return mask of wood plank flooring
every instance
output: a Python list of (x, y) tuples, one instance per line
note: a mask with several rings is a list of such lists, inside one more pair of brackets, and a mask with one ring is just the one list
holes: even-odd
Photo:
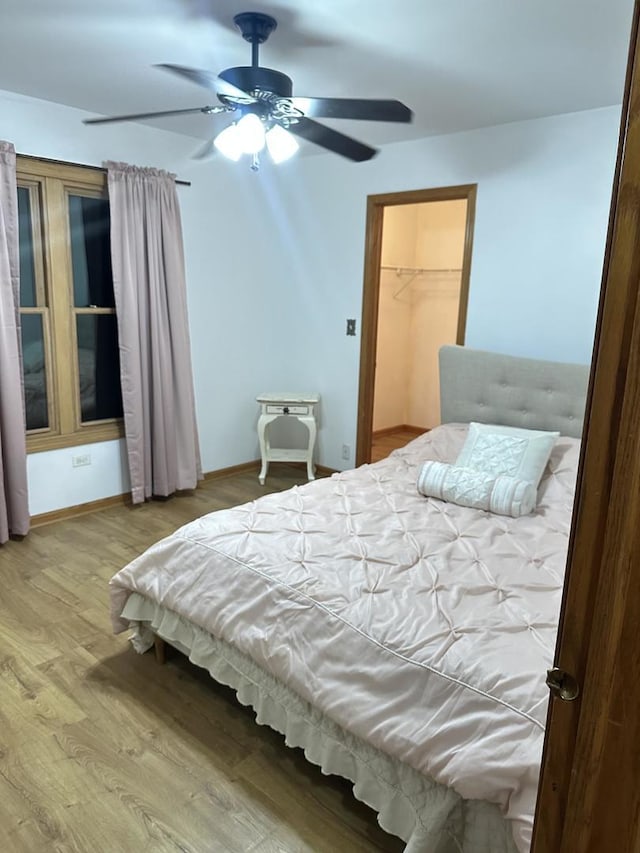
[(373, 435), (371, 449), (371, 462), (377, 462), (386, 457), (394, 450), (403, 447), (417, 437), (418, 433), (413, 429), (407, 429), (400, 427), (397, 430), (377, 436)]
[(132, 651), (124, 635), (113, 637), (108, 617), (107, 581), (116, 571), (154, 541), (208, 511), (233, 505), (304, 481), (301, 469), (278, 465), (261, 488), (256, 471), (205, 482), (195, 493), (134, 508), (121, 506), (35, 528), (24, 541), (0, 546), (0, 850), (7, 853), (218, 853), (276, 853), (402, 851), (404, 844), (379, 829), (373, 812), (354, 799), (347, 781), (326, 776), (306, 761), (301, 751), (288, 749), (280, 735), (256, 724), (252, 711), (239, 705), (232, 691), (219, 685), (177, 653), (170, 654), (167, 665), (158, 667), (152, 653), (141, 656)]

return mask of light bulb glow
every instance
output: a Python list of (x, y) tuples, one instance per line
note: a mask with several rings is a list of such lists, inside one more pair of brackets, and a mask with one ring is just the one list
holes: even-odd
[(278, 164), (288, 159), (295, 154), (299, 147), (298, 142), (292, 134), (279, 125), (275, 124), (266, 134), (266, 144), (270, 155), (274, 163)]
[(214, 145), (219, 152), (232, 161), (237, 162), (241, 156), (243, 152), (238, 133), (238, 126), (234, 123), (229, 126), (220, 132), (214, 140)]
[(237, 135), (238, 141), (243, 153), (250, 154), (257, 154), (264, 148), (265, 142), (265, 132), (263, 124), (259, 117), (253, 113), (248, 113), (240, 119), (237, 125)]

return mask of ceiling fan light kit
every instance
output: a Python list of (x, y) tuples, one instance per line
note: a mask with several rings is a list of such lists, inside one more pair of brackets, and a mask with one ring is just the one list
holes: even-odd
[(222, 130), (207, 147), (207, 151), (218, 151), (230, 160), (237, 161), (244, 155), (251, 157), (251, 167), (255, 172), (259, 168), (261, 152), (266, 148), (273, 162), (278, 164), (292, 157), (299, 148), (296, 136), (355, 162), (363, 162), (375, 156), (377, 150), (355, 139), (316, 121), (315, 117), (398, 122), (411, 122), (412, 111), (399, 101), (366, 99), (293, 97), (293, 81), (284, 73), (259, 66), (259, 47), (277, 27), (276, 19), (263, 13), (247, 12), (236, 15), (233, 20), (245, 40), (251, 44), (251, 65), (228, 68), (217, 75), (211, 72), (177, 65), (165, 64), (158, 66), (215, 92), (221, 105), (84, 120), (87, 125), (202, 112), (208, 115), (227, 113), (235, 114), (233, 123)]
[(237, 138), (238, 129), (235, 123), (226, 128), (217, 135), (213, 141), (213, 144), (220, 153), (229, 159), (236, 162), (239, 160), (243, 153), (242, 147)]
[(266, 147), (274, 163), (278, 164), (285, 161), (295, 154), (299, 147), (294, 137), (279, 125), (274, 125), (265, 131), (265, 127), (262, 121), (253, 113), (247, 113), (237, 122), (222, 130), (213, 141), (215, 148), (223, 155), (236, 163), (244, 153), (256, 157)]
[(265, 147), (265, 131), (262, 123), (259, 117), (251, 112), (247, 112), (236, 125), (236, 132), (235, 136), (243, 152), (250, 155), (256, 155)]
[(299, 145), (294, 136), (279, 125), (275, 124), (266, 134), (266, 145), (271, 158), (276, 165), (288, 159), (297, 152)]

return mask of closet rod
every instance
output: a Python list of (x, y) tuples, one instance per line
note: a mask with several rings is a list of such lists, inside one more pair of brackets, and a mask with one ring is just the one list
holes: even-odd
[(424, 268), (404, 267), (389, 265), (381, 265), (381, 270), (391, 270), (395, 271), (397, 275), (407, 274), (410, 275), (417, 275), (423, 273), (458, 273), (462, 271), (461, 268)]
[[(42, 162), (66, 166), (76, 166), (106, 173), (107, 170), (103, 167), (74, 162), (51, 158), (42, 157), (17, 153), (17, 156), (21, 158), (38, 162)], [(175, 181), (176, 185), (191, 186), (191, 182), (177, 179)]]

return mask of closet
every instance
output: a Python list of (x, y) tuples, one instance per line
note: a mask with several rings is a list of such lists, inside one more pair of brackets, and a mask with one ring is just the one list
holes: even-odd
[(457, 338), (467, 211), (467, 198), (414, 204), (388, 205), (384, 209), (380, 271), (373, 418), (373, 439), (396, 434), (399, 446), (411, 437), (440, 423), (438, 365), (437, 356), (440, 345), (456, 343)]

